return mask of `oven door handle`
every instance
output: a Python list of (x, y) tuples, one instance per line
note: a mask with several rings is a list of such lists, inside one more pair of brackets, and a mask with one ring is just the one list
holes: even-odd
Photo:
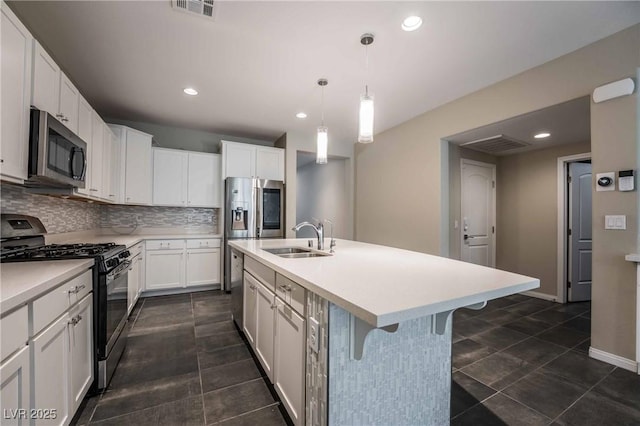
[(128, 273), (128, 270), (131, 264), (131, 260), (125, 260), (118, 269), (112, 272), (107, 275), (107, 280), (110, 282), (115, 280), (121, 277), (123, 274)]

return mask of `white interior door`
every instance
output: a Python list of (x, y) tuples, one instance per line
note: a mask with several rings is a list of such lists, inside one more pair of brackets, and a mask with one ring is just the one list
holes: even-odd
[(485, 266), (495, 267), (495, 165), (462, 159), (461, 165), (461, 260)]
[(569, 285), (568, 292), (568, 302), (591, 300), (592, 260), (592, 168), (590, 163), (583, 163), (577, 162), (569, 164), (569, 204), (568, 220), (569, 226), (568, 245), (568, 281)]

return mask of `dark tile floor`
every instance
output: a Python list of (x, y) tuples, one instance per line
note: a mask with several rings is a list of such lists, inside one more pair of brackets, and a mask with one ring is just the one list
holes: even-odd
[[(492, 301), (482, 310), (461, 309), (455, 312), (453, 321), (451, 425), (640, 425), (640, 376), (588, 357), (590, 326), (590, 303), (561, 305), (520, 295), (514, 295)], [(257, 425), (266, 426), (286, 424), (278, 403), (270, 391), (248, 348), (230, 320), (230, 301), (228, 295), (214, 291), (143, 299), (135, 307), (127, 348), (108, 390), (100, 395), (86, 399), (74, 425), (93, 425)]]
[(205, 425), (218, 424), (226, 426), (259, 424), (266, 426), (287, 425), (276, 400), (268, 388), (245, 343), (231, 321), (229, 295), (216, 291), (140, 299), (131, 317), (132, 324), (125, 352), (108, 389), (100, 395), (86, 399), (73, 424), (80, 425)]
[(451, 425), (574, 425), (578, 426), (627, 425), (640, 425), (640, 375), (593, 359), (588, 356), (590, 341), (590, 302), (562, 305), (520, 295), (514, 295), (492, 301), (482, 310), (461, 309), (455, 312), (453, 321)]

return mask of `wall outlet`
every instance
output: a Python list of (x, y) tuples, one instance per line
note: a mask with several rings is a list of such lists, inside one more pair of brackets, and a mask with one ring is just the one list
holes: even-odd
[(605, 229), (616, 230), (626, 230), (626, 215), (605, 215)]
[(320, 337), (319, 333), (320, 327), (319, 322), (314, 318), (310, 318), (309, 323), (309, 346), (315, 353), (319, 353), (319, 343)]

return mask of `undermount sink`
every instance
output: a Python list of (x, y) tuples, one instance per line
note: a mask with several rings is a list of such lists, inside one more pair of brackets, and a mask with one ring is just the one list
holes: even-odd
[(262, 249), (272, 254), (285, 258), (306, 258), (317, 257), (330, 256), (330, 254), (321, 252), (312, 251), (309, 249), (298, 247), (279, 247), (281, 248)]

